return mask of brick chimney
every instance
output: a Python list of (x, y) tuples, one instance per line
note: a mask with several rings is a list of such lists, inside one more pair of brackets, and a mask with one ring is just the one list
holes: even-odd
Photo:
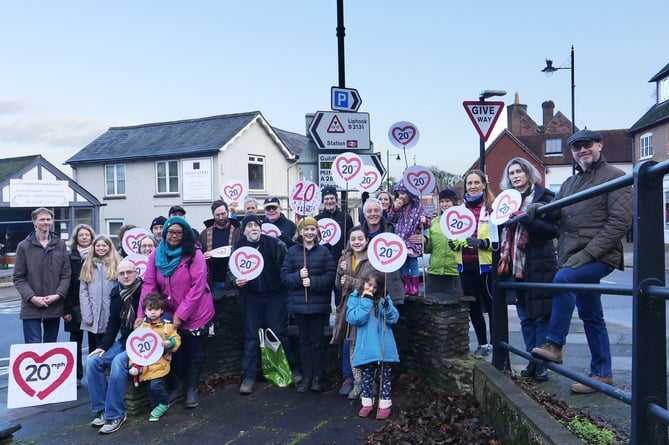
[(550, 123), (554, 116), (554, 109), (555, 107), (554, 102), (549, 100), (542, 103), (543, 117), (542, 126), (543, 124), (544, 128)]
[(507, 128), (510, 133), (516, 136), (523, 136), (522, 131), (523, 119), (527, 114), (527, 105), (521, 104), (519, 102), (519, 94), (517, 91), (515, 94), (514, 104), (507, 106)]

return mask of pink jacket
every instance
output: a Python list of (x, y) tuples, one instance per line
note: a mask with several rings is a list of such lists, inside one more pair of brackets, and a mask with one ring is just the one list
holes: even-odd
[(196, 329), (202, 327), (212, 319), (215, 313), (212, 295), (207, 283), (207, 270), (206, 261), (201, 251), (197, 250), (194, 258), (182, 258), (174, 273), (168, 278), (164, 277), (157, 269), (155, 263), (156, 249), (149, 258), (146, 271), (143, 277), (144, 282), (139, 303), (137, 318), (144, 318), (142, 305), (145, 295), (154, 292), (162, 293), (165, 297), (165, 312), (178, 317), (183, 321), (179, 329)]

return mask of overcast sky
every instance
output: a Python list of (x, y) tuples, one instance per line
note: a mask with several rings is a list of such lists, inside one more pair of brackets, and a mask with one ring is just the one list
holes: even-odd
[[(131, 1), (24, 0), (4, 3), (0, 17), (0, 38), (3, 62), (0, 72), (0, 148), (4, 156), (40, 154), (70, 174), (61, 164), (109, 127), (260, 110), (272, 126), (305, 134), (305, 114), (330, 108), (330, 87), (338, 84), (336, 21), (336, 0), (184, 1), (157, 0)], [(655, 101), (654, 85), (647, 81), (669, 62), (666, 40), (667, 0), (619, 4), (597, 0), (571, 4), (520, 0), (515, 2), (483, 1), (474, 2), (367, 0), (345, 2), (346, 87), (356, 88), (364, 101), (360, 110), (370, 113), (371, 137), (378, 152), (397, 154), (387, 137), (389, 126), (398, 121), (412, 121), (420, 131), (420, 142), (407, 152), (410, 164), (435, 165), (449, 172), (462, 173), (478, 156), (478, 136), (461, 103), (477, 99), (481, 89), (507, 90), (506, 105), (513, 103), (515, 91), (537, 123), (541, 123), (541, 102), (553, 99), (557, 110), (571, 116), (570, 72), (567, 68), (547, 78), (541, 71), (548, 56), (556, 66), (569, 66), (570, 46), (575, 45), (576, 123), (579, 128), (604, 129), (629, 128)], [(402, 166), (391, 160), (391, 173)]]

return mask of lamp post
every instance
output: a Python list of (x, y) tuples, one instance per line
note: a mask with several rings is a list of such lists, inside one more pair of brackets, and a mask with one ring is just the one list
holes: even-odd
[[(486, 98), (498, 96), (505, 96), (507, 91), (501, 90), (482, 90), (479, 96), (479, 101), (482, 105), (484, 103)], [(485, 141), (482, 136), (480, 139), (480, 158), (479, 162), (480, 170), (485, 176)]]
[(571, 70), (571, 124), (572, 134), (576, 133), (575, 132), (575, 78), (574, 51), (574, 47), (572, 44), (571, 49), (571, 59), (570, 66), (556, 67), (553, 66), (553, 60), (549, 59), (546, 59), (546, 66), (540, 71), (545, 72), (546, 76), (550, 76), (556, 71), (562, 69), (567, 69)]

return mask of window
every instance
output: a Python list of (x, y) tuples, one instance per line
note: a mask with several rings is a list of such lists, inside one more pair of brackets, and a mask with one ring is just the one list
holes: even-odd
[(115, 165), (105, 165), (106, 196), (117, 195), (125, 195), (125, 164), (117, 164)]
[(156, 164), (156, 179), (157, 183), (156, 188), (157, 193), (179, 193), (179, 180), (178, 161), (158, 161)]
[(669, 99), (669, 77), (666, 77), (658, 82), (658, 103), (664, 102), (665, 101)]
[(551, 139), (546, 139), (545, 143), (546, 145), (546, 149), (545, 151), (546, 155), (562, 155), (562, 138), (553, 138)]
[(119, 246), (120, 242), (117, 235), (119, 230), (123, 225), (123, 220), (107, 220), (107, 232), (112, 240), (114, 246)]
[(261, 156), (249, 155), (248, 166), (248, 176), (249, 190), (257, 191), (260, 190), (265, 190), (264, 176), (264, 172), (265, 158)]
[(640, 153), (639, 155), (641, 159), (651, 158), (653, 156), (652, 141), (652, 133), (647, 133), (640, 136)]

